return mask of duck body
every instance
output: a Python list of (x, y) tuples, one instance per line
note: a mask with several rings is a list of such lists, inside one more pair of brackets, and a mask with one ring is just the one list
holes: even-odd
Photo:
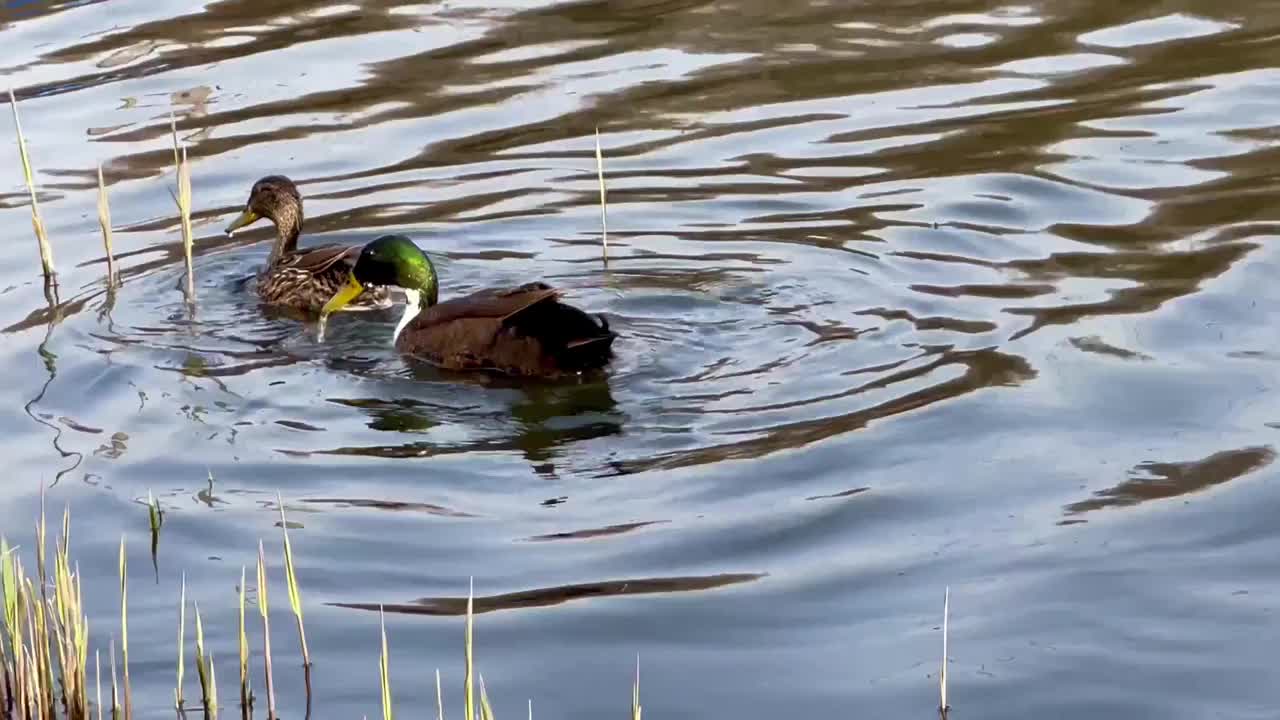
[(543, 282), (533, 282), (509, 288), (487, 289), (438, 303), (438, 282), (434, 267), (424, 253), (405, 236), (387, 235), (367, 244), (360, 252), (344, 287), (337, 291), (321, 310), (321, 321), (365, 292), (365, 287), (402, 287), (409, 302), (395, 332), (394, 345), (400, 352), (448, 370), (496, 372), (512, 376), (554, 378), (602, 369), (612, 358), (612, 346), (617, 336), (602, 316), (593, 315), (563, 302), (559, 290)]
[[(319, 313), (328, 299), (345, 283), (360, 253), (361, 247), (331, 244), (298, 249), (303, 219), (302, 198), (295, 184), (282, 174), (262, 177), (253, 185), (244, 211), (225, 229), (228, 235), (263, 218), (270, 220), (276, 228), (277, 236), (267, 263), (257, 274), (256, 290), (261, 302), (271, 306), (286, 307), (312, 314)], [(390, 307), (390, 296), (385, 288), (370, 288), (369, 292), (352, 303), (346, 310), (365, 310)]]
[(487, 289), (424, 308), (398, 332), (394, 343), (399, 351), (445, 369), (465, 371), (496, 371), (507, 375), (553, 377), (599, 369), (608, 363), (612, 356), (612, 344), (617, 336), (602, 316), (594, 316), (562, 302), (559, 290), (544, 283), (534, 282), (508, 289)]

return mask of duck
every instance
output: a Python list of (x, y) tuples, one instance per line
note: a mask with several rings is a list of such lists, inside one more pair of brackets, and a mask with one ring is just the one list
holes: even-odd
[(383, 235), (361, 248), (345, 283), (323, 306), (320, 318), (321, 335), (327, 318), (367, 292), (370, 287), (400, 287), (407, 299), (404, 314), (395, 328), (393, 344), (399, 352), (446, 370), (492, 372), (510, 376), (548, 379), (588, 373), (605, 367), (613, 357), (612, 345), (618, 336), (602, 315), (593, 315), (562, 301), (562, 291), (541, 281), (511, 287), (486, 289), (440, 302), (438, 275), (429, 257), (405, 235)]
[[(269, 306), (286, 307), (312, 314), (319, 312), (330, 297), (343, 287), (361, 249), (359, 245), (328, 244), (299, 249), (298, 242), (303, 222), (303, 200), (295, 183), (284, 175), (268, 175), (257, 180), (252, 187), (244, 211), (224, 229), (228, 237), (263, 218), (269, 220), (275, 225), (277, 236), (266, 264), (257, 274), (256, 291), (262, 301)], [(390, 294), (383, 288), (372, 288), (346, 310), (367, 310), (391, 307)]]

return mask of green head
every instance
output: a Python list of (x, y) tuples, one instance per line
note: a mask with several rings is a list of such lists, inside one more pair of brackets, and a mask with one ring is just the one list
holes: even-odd
[(428, 307), (438, 302), (438, 278), (433, 265), (427, 256), (408, 237), (401, 235), (384, 235), (371, 242), (364, 247), (349, 277), (347, 284), (330, 299), (321, 312), (325, 316), (339, 310), (361, 294), (367, 285), (384, 286), (395, 286), (410, 291), (410, 298), (416, 295), (421, 306)]

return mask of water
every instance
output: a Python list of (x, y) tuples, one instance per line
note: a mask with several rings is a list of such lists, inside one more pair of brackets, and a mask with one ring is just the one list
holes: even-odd
[[(959, 718), (1272, 718), (1275, 708), (1277, 433), (1277, 117), (1280, 112), (1280, 6), (1231, 0), (874, 3), (717, 1), (244, 3), (11, 2), (1, 12), (4, 81), (17, 89), (62, 281), (60, 312), (47, 310), (11, 126), (0, 144), (0, 325), (6, 373), (0, 406), (8, 478), (0, 487), (0, 528), (28, 549), (42, 482), (54, 510), (69, 502), (95, 639), (114, 628), (115, 544), (126, 533), (132, 550), (134, 693), (150, 718), (170, 712), (180, 573), (202, 610), (226, 698), (233, 694), (236, 583), (264, 537), (279, 582), (276, 492), (287, 505), (303, 589), (321, 718), (377, 715), (377, 605), (385, 603), (399, 712), (430, 713), (433, 669), (443, 669), (449, 713), (461, 712), (461, 597), (476, 578), (478, 660), (499, 713), (582, 718), (625, 713), (637, 654), (648, 716), (773, 717), (788, 713), (927, 718), (935, 705), (943, 588), (952, 588), (951, 699)], [(623, 333), (606, 379), (537, 387), (450, 377), (401, 361), (387, 343), (394, 316), (336, 318), (323, 344), (307, 324), (265, 314), (237, 284), (267, 257), (265, 228), (228, 241), (220, 235), (259, 175), (291, 175), (307, 197), (306, 241), (364, 242), (386, 231), (410, 233), (438, 261), (445, 297), (489, 285), (548, 279)], [(193, 159), (198, 303), (193, 316), (182, 299), (169, 112)], [(273, 601), (278, 692), (287, 717), (301, 717), (293, 633), (279, 583)], [(95, 212), (97, 163), (107, 176), (125, 287), (108, 303)], [(610, 264), (602, 266), (593, 137), (598, 126), (609, 179)], [(148, 490), (168, 509), (155, 570), (146, 555)]]

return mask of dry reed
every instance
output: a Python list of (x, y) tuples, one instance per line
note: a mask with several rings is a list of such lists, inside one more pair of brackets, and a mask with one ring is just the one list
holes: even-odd
[(30, 197), (33, 229), (38, 242), (43, 273), (46, 280), (56, 284), (56, 274), (53, 253), (40, 212), (33, 172), (19, 115), (18, 105), (14, 92), (10, 87), (9, 95), (18, 143), (23, 173)]

